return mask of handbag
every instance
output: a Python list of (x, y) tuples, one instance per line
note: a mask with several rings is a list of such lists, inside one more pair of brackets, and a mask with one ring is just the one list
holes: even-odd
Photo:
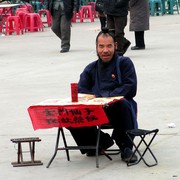
[(103, 1), (99, 1), (97, 0), (96, 2), (95, 9), (97, 12), (102, 13), (104, 12), (104, 5)]

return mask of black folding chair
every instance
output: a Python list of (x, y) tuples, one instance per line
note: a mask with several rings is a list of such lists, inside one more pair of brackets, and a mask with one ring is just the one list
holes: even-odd
[[(133, 157), (136, 152), (138, 153), (140, 157), (139, 160), (133, 163), (130, 163), (131, 159), (128, 161), (127, 166), (130, 166), (138, 164), (142, 159), (144, 163), (149, 167), (150, 167), (154, 166), (158, 164), (158, 162), (155, 156), (151, 150), (150, 147), (151, 144), (159, 130), (159, 129), (150, 130), (138, 129), (132, 129), (134, 130), (129, 130), (128, 129), (127, 134), (129, 138), (132, 142), (134, 147), (135, 148), (132, 156), (130, 157)], [(148, 164), (145, 159), (144, 156), (145, 155), (148, 150), (152, 156), (153, 160), (154, 158), (155, 163), (151, 164)], [(132, 136), (136, 137), (140, 137), (140, 141), (139, 141), (138, 145), (135, 144), (132, 139)], [(142, 143), (147, 147), (145, 149), (142, 154), (139, 150), (139, 148)], [(150, 140), (148, 144), (145, 140), (146, 135), (149, 135), (152, 134), (152, 138)]]

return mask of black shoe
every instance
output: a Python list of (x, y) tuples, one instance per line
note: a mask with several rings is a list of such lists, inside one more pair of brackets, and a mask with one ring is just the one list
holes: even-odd
[(123, 54), (125, 54), (125, 53), (131, 44), (131, 42), (127, 40), (127, 41), (124, 45), (123, 50)]
[[(121, 157), (122, 161), (127, 162), (131, 161), (129, 162), (131, 163), (136, 162), (138, 159), (136, 155), (134, 153), (134, 156), (133, 153), (133, 151), (129, 148), (125, 148), (123, 152), (121, 153)], [(133, 156), (133, 157), (132, 158), (132, 154)]]
[(69, 49), (63, 49), (59, 52), (62, 53), (70, 52), (69, 51)]
[(144, 47), (133, 46), (132, 48), (131, 46), (131, 50), (144, 50), (146, 48)]

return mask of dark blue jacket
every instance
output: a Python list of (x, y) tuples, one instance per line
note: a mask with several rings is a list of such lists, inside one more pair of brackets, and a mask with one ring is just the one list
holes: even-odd
[(93, 62), (86, 66), (83, 72), (81, 73), (79, 83), (78, 82), (79, 93), (82, 93), (93, 94), (97, 97), (107, 97), (120, 96), (124, 96), (126, 100), (130, 103), (131, 108), (133, 117), (134, 117), (135, 127), (136, 129), (137, 125), (136, 122), (137, 106), (136, 102), (132, 98), (135, 97), (137, 89), (137, 81), (136, 72), (133, 64), (129, 57), (124, 57), (116, 56), (107, 64), (103, 64), (101, 60), (97, 60)]

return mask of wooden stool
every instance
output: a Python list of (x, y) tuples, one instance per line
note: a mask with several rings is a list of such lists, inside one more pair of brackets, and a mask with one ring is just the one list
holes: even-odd
[[(31, 138), (31, 137), (29, 138), (22, 138), (12, 139), (10, 140), (14, 143), (17, 143), (18, 144), (17, 161), (18, 162), (12, 162), (13, 167), (28, 166), (43, 165), (43, 163), (42, 162), (38, 160), (39, 161), (35, 160), (37, 161), (34, 160), (35, 156), (35, 142), (38, 142), (42, 140), (37, 137)], [(23, 161), (23, 154), (22, 147), (22, 143), (29, 143), (29, 145), (31, 161)]]

